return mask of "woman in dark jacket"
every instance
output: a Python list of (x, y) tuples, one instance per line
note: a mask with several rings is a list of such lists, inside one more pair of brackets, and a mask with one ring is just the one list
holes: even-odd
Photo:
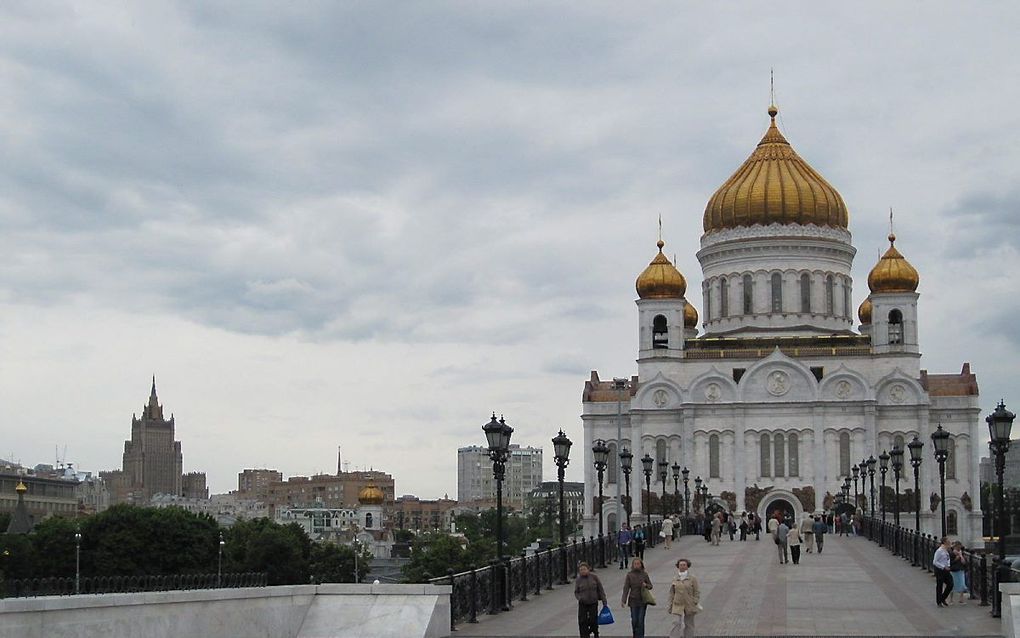
[(641, 559), (635, 558), (632, 562), (631, 570), (626, 574), (623, 590), (623, 598), (622, 605), (630, 608), (633, 638), (645, 638), (645, 619), (648, 603), (645, 599), (643, 591), (652, 589), (652, 584)]

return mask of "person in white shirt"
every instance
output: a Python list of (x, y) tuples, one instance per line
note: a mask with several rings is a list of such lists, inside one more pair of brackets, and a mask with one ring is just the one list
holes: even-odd
[(950, 568), (950, 556), (949, 554), (950, 546), (948, 537), (942, 537), (938, 548), (935, 552), (932, 564), (936, 579), (936, 602), (938, 607), (943, 607), (947, 605), (947, 600), (952, 590), (953, 583)]

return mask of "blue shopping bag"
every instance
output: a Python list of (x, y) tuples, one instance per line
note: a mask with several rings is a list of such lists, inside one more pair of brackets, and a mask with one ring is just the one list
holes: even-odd
[(597, 621), (599, 625), (606, 625), (613, 624), (615, 621), (611, 611), (608, 605), (603, 605), (603, 606), (598, 616), (598, 621)]

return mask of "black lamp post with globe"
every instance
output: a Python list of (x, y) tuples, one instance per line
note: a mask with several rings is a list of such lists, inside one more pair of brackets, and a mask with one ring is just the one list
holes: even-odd
[(660, 504), (660, 513), (664, 521), (667, 513), (666, 493), (667, 489), (666, 485), (669, 474), (669, 463), (664, 459), (658, 462), (659, 477), (662, 487), (662, 494)]
[(914, 500), (915, 518), (914, 553), (913, 563), (917, 564), (919, 560), (920, 518), (920, 511), (921, 503), (919, 485), (919, 473), (922, 462), (922, 454), (923, 444), (916, 435), (907, 446), (909, 450), (911, 466), (913, 467), (914, 477)]
[(869, 480), (869, 495), (870, 517), (874, 522), (875, 514), (875, 490), (874, 479), (876, 471), (877, 459), (872, 455), (870, 455), (866, 462)]
[(991, 447), (995, 457), (995, 463), (997, 483), (996, 507), (998, 534), (998, 552), (997, 565), (995, 571), (993, 603), (993, 617), (1001, 617), (1001, 593), (998, 586), (999, 582), (1008, 582), (1010, 578), (1010, 566), (1006, 561), (1006, 544), (1005, 537), (1006, 517), (1004, 501), (1004, 482), (1005, 456), (1009, 449), (1012, 424), (1015, 418), (1015, 414), (1005, 408), (1004, 401), (1000, 401), (994, 412), (985, 419), (989, 429)]
[(899, 484), (903, 468), (903, 462), (904, 450), (895, 444), (890, 455), (894, 478), (895, 491), (894, 514), (894, 525), (900, 527), (900, 497)]
[(602, 439), (597, 439), (594, 443), (592, 449), (595, 469), (597, 473), (598, 487), (598, 497), (597, 504), (598, 512), (599, 557), (599, 567), (605, 567), (605, 562), (604, 557), (605, 551), (604, 530), (603, 484), (605, 471), (608, 466), (608, 460), (610, 451), (606, 442)]
[(561, 583), (567, 583), (566, 535), (565, 527), (566, 523), (564, 488), (565, 474), (565, 469), (569, 463), (569, 454), (572, 443), (562, 430), (552, 440), (554, 448), (554, 460), (557, 467), (558, 489), (559, 533), (561, 564)]
[(624, 475), (626, 500), (625, 507), (626, 523), (630, 528), (632, 507), (631, 498), (631, 487), (630, 478), (632, 470), (633, 454), (627, 448), (623, 448), (619, 454), (621, 469)]
[(646, 485), (646, 496), (644, 506), (644, 512), (647, 520), (650, 524), (651, 516), (650, 509), (651, 483), (651, 479), (654, 469), (655, 460), (647, 453), (641, 458)]
[(947, 532), (947, 525), (945, 495), (945, 466), (949, 456), (949, 451), (948, 446), (950, 437), (950, 433), (944, 429), (939, 422), (937, 429), (932, 433), (931, 438), (933, 443), (935, 459), (939, 466), (941, 521), (941, 536), (946, 536)]
[[(503, 552), (503, 523), (502, 490), (506, 463), (509, 457), (510, 440), (513, 430), (501, 416), (497, 421), (494, 412), (491, 419), (482, 428), (487, 440), (489, 457), (493, 465), (493, 473), (496, 485), (496, 571), (494, 575), (497, 586), (496, 601), (503, 601), (501, 608), (505, 611), (509, 611), (509, 606), (506, 601)], [(494, 604), (493, 609), (498, 607)]]

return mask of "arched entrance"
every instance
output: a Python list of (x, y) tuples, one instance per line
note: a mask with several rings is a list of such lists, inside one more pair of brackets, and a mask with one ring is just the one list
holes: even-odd
[(784, 517), (788, 516), (795, 522), (800, 522), (804, 515), (803, 508), (799, 500), (791, 493), (785, 490), (772, 490), (759, 502), (757, 515), (766, 521), (778, 511), (782, 512)]
[(796, 513), (792, 504), (785, 499), (780, 498), (772, 501), (766, 508), (764, 519), (768, 520), (776, 516), (776, 512), (781, 512), (784, 519), (789, 520), (796, 520)]

